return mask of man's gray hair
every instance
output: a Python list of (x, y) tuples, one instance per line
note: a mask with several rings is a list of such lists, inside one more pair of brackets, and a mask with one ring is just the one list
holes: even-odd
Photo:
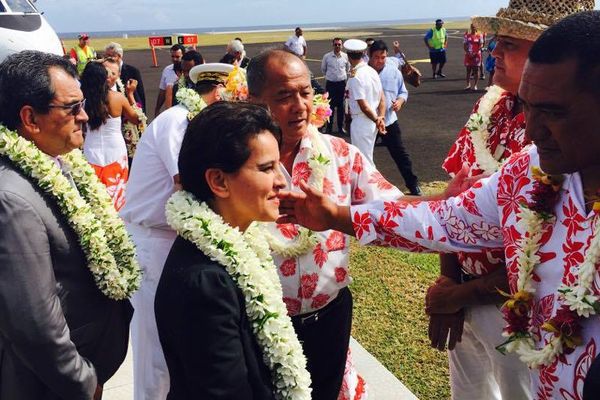
[(122, 46), (118, 43), (114, 42), (111, 42), (105, 46), (105, 51), (111, 50), (112, 51), (116, 52), (122, 59), (123, 55), (123, 50)]
[(230, 52), (236, 52), (243, 53), (244, 49), (244, 46), (242, 42), (238, 40), (231, 40), (229, 44)]

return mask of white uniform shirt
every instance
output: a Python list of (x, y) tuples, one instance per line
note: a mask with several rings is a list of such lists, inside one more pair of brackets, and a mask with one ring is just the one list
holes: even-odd
[[(505, 250), (507, 274), (512, 294), (516, 292), (519, 256), (522, 251), (522, 240), (527, 233), (519, 223), (521, 204), (531, 202), (534, 181), (531, 172), (531, 166), (540, 166), (536, 147), (532, 146), (529, 150), (514, 154), (501, 170), (490, 177), (477, 183), (470, 189), (457, 196), (444, 201), (411, 203), (393, 202), (378, 202), (350, 207), (356, 236), (362, 244), (373, 243), (413, 251), (457, 252), (501, 247)], [(555, 222), (546, 228), (537, 254), (541, 261), (534, 269), (534, 277), (531, 283), (535, 291), (531, 315), (532, 331), (536, 349), (546, 344), (554, 335), (542, 328), (542, 324), (554, 315), (563, 302), (558, 297), (560, 284), (573, 284), (579, 272), (579, 267), (589, 247), (591, 238), (595, 224), (600, 215), (586, 210), (580, 173), (566, 174), (558, 202), (554, 208)], [(531, 370), (532, 393), (543, 394), (535, 398), (546, 399), (581, 399), (584, 379), (593, 360), (597, 356), (600, 339), (600, 318), (597, 314), (580, 320), (582, 343), (569, 354), (564, 353), (548, 366)], [(593, 286), (594, 295), (600, 293), (600, 277), (596, 270)]]
[(376, 113), (379, 103), (381, 94), (383, 90), (381, 82), (378, 73), (371, 67), (363, 63), (360, 63), (354, 68), (354, 72), (348, 80), (347, 85), (350, 112), (353, 117), (361, 115), (364, 115), (357, 102), (357, 100), (365, 100), (371, 109)]
[(163, 112), (149, 125), (138, 143), (125, 194), (126, 203), (120, 214), (127, 223), (133, 223), (148, 228), (171, 229), (166, 222), (165, 207), (167, 201), (174, 191), (174, 184), (173, 177), (178, 174), (178, 158), (184, 134), (188, 125), (188, 111), (183, 105), (177, 105)]
[(288, 48), (296, 54), (300, 56), (304, 56), (304, 48), (308, 46), (303, 36), (297, 37), (299, 36), (293, 35), (286, 41), (285, 46)]
[(347, 74), (350, 69), (350, 65), (348, 59), (347, 53), (341, 52), (338, 56), (332, 51), (325, 54), (322, 60), (321, 66), (321, 70), (325, 77), (327, 81), (336, 82), (345, 81), (347, 78)]
[(159, 89), (161, 90), (165, 90), (168, 85), (174, 85), (174, 84), (179, 78), (175, 72), (174, 69), (174, 65), (170, 64), (163, 69), (159, 85)]

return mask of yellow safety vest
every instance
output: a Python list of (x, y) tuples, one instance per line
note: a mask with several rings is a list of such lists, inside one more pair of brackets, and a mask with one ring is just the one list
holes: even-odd
[(432, 36), (428, 41), (429, 45), (434, 48), (432, 49), (439, 50), (443, 48), (444, 48), (444, 44), (446, 41), (446, 29), (442, 27), (439, 31), (435, 27), (433, 28), (432, 29)]
[(86, 66), (89, 61), (95, 58), (95, 53), (94, 49), (87, 45), (84, 50), (78, 45), (74, 47), (77, 57), (77, 62), (76, 66), (78, 74), (81, 75)]

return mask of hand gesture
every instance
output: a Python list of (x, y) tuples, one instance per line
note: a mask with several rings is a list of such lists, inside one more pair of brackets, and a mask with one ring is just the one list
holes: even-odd
[(338, 207), (321, 192), (308, 186), (305, 181), (301, 181), (299, 185), (303, 192), (280, 191), (278, 195), (280, 202), (280, 216), (276, 223), (293, 223), (302, 225), (314, 231), (322, 231), (332, 228), (335, 218), (338, 213)]
[(443, 199), (447, 199), (451, 197), (455, 197), (467, 190), (471, 188), (474, 184), (480, 180), (489, 176), (488, 174), (482, 174), (469, 177), (469, 167), (464, 163), (461, 169), (454, 177), (449, 183), (446, 189), (443, 194)]
[(464, 321), (464, 313), (461, 309), (459, 312), (452, 314), (436, 314), (430, 315), (428, 333), (429, 338), (431, 342), (431, 347), (444, 352), (447, 343), (447, 350), (454, 350), (456, 343), (460, 342), (462, 337)]
[(126, 84), (126, 91), (127, 93), (131, 93), (135, 92), (136, 89), (138, 84), (138, 81), (134, 79), (129, 79)]

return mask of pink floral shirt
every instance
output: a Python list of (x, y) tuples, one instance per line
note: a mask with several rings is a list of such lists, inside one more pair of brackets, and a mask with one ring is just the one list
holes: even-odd
[[(500, 172), (485, 180), (478, 183), (460, 196), (446, 201), (412, 203), (379, 201), (371, 204), (355, 206), (351, 208), (356, 235), (362, 244), (373, 243), (414, 251), (431, 251), (452, 252), (504, 246), (511, 291), (515, 292), (518, 265), (517, 260), (520, 240), (525, 233), (517, 223), (521, 202), (530, 201), (530, 192), (534, 186), (530, 167), (540, 165), (536, 149), (533, 145), (529, 150), (513, 155)], [(535, 269), (533, 280), (536, 290), (531, 322), (534, 336), (538, 348), (549, 341), (551, 334), (540, 329), (543, 322), (553, 316), (560, 305), (557, 296), (560, 283), (573, 282), (589, 245), (594, 224), (599, 215), (585, 211), (582, 183), (578, 173), (567, 175), (555, 211), (556, 223), (542, 239), (542, 245), (538, 253), (542, 263)], [(565, 400), (581, 399), (584, 380), (591, 363), (598, 354), (598, 342), (600, 338), (600, 319), (598, 314), (582, 320), (583, 344), (577, 347), (573, 353), (567, 355), (563, 354), (547, 367), (532, 370), (532, 392), (536, 400), (548, 399)], [(594, 290), (599, 294), (600, 278), (597, 274), (594, 283)], [(468, 199), (470, 207), (463, 206)]]
[[(274, 260), (279, 269), (279, 274), (283, 290), (284, 299), (290, 315), (304, 314), (322, 308), (337, 296), (339, 290), (350, 284), (351, 280), (348, 269), (350, 237), (337, 231), (330, 230), (316, 233), (319, 239), (319, 243), (305, 254), (294, 258), (284, 258), (274, 254)], [(394, 200), (402, 196), (401, 192), (384, 178), (364, 157), (355, 146), (346, 143), (343, 139), (327, 135), (321, 135), (331, 155), (331, 161), (324, 179), (323, 193), (336, 202), (344, 205), (361, 204), (377, 199)], [(307, 161), (312, 144), (310, 138), (306, 137), (301, 142), (299, 151), (294, 161), (291, 178), (283, 169), (290, 190), (300, 191), (298, 185), (301, 179), (307, 182), (312, 172)], [(298, 226), (293, 224), (269, 224), (269, 230), (278, 239), (284, 241), (293, 241), (298, 234)]]
[[(515, 153), (521, 151), (527, 142), (525, 135), (525, 120), (523, 112), (513, 116), (513, 110), (516, 97), (506, 90), (493, 108), (488, 129), (489, 133), (487, 144), (492, 154), (497, 155), (497, 159), (506, 159)], [(469, 165), (469, 176), (479, 175), (483, 172), (477, 165), (470, 132), (466, 124), (459, 133), (456, 141), (451, 148), (447, 157), (441, 167), (452, 176), (459, 172), (463, 164)], [(503, 249), (486, 249), (480, 252), (474, 253), (458, 252), (457, 256), (464, 272), (473, 276), (480, 276), (491, 272), (504, 265)], [(479, 100), (474, 107), (472, 113), (478, 112)], [(465, 206), (469, 207), (470, 201), (465, 201)]]

